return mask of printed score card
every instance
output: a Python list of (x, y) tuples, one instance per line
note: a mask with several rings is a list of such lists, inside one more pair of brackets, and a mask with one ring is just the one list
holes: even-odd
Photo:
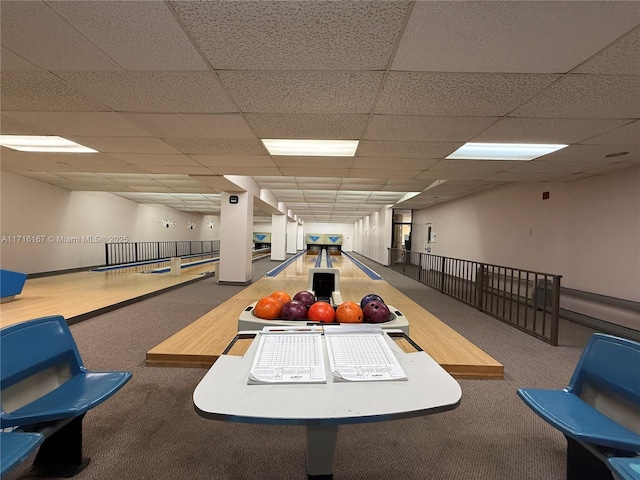
[(248, 384), (309, 383), (326, 383), (326, 370), (322, 342), (322, 329), (270, 329), (266, 327), (260, 334), (258, 346), (249, 375)]

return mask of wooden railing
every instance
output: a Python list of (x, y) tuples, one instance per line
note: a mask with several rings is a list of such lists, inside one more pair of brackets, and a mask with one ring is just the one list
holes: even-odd
[(558, 339), (559, 305), (560, 285), (561, 275), (551, 274), (473, 261), (389, 248), (389, 267), (399, 272), (455, 298), (553, 345), (557, 345)]

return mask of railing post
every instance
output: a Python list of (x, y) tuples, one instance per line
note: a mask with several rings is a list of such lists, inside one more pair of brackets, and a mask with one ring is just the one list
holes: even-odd
[(439, 258), (441, 258), (441, 266), (440, 270), (441, 274), (440, 283), (440, 292), (443, 293), (445, 289), (444, 290), (445, 280), (445, 258), (444, 256)]
[(105, 243), (105, 265), (109, 266), (109, 244), (107, 243)]
[(560, 297), (560, 293), (561, 275), (555, 275), (553, 279), (553, 286), (552, 309), (551, 325), (550, 338), (550, 344), (553, 346), (557, 346), (558, 342), (559, 314)]
[(484, 264), (480, 263), (478, 269), (476, 276), (476, 282), (477, 298), (476, 302), (478, 311), (482, 311), (484, 307), (483, 302), (484, 304), (484, 290), (485, 274), (484, 276), (485, 269)]

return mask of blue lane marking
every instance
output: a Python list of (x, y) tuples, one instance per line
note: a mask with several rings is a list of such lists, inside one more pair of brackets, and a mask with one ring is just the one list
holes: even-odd
[(326, 254), (327, 261), (326, 259), (327, 268), (333, 268), (332, 265), (331, 256), (327, 249)]
[(322, 258), (323, 254), (323, 250), (320, 250), (320, 252), (318, 256), (317, 257), (315, 265), (316, 268), (321, 267)]
[(276, 276), (293, 262), (300, 256), (306, 253), (306, 250), (302, 250), (302, 251), (285, 261), (278, 266), (266, 273), (265, 276), (271, 277), (275, 277)]
[(346, 256), (362, 270), (372, 279), (375, 280), (381, 280), (384, 278), (381, 276), (371, 269), (352, 256), (347, 253), (348, 252), (343, 251), (342, 254)]

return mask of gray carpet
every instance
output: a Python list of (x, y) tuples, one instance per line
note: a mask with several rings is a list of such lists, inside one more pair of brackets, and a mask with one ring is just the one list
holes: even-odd
[[(234, 424), (201, 419), (193, 410), (192, 393), (206, 369), (145, 367), (145, 352), (241, 290), (242, 287), (222, 285), (209, 278), (87, 320), (71, 327), (87, 367), (98, 370), (121, 369), (133, 371), (133, 379), (116, 395), (87, 414), (84, 423), (84, 451), (92, 460), (87, 469), (75, 477), (79, 480), (116, 479), (214, 479), (227, 480), (306, 479), (304, 460), (305, 443), (304, 428)], [(505, 365), (505, 380), (460, 380), (464, 395), (458, 409), (426, 417), (371, 424), (343, 426), (339, 430), (335, 480), (385, 479), (422, 480), (427, 479), (534, 480), (564, 478), (565, 439), (530, 412), (514, 393), (518, 387), (564, 388), (592, 330), (566, 322), (560, 326), (560, 346), (553, 347), (385, 267), (358, 257), (392, 284)], [(278, 263), (263, 259), (254, 263), (254, 279), (259, 278)], [(29, 478), (26, 464), (9, 475), (6, 479)]]

